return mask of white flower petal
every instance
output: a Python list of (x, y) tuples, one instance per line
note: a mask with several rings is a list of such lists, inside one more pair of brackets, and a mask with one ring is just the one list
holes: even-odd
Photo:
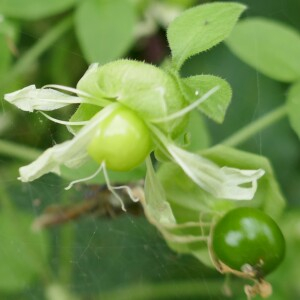
[[(255, 170), (243, 170), (225, 167), (221, 168), (209, 160), (198, 155), (184, 150), (172, 144), (165, 145), (174, 160), (193, 181), (202, 188), (218, 198), (237, 200), (250, 200), (253, 198), (257, 188), (257, 180), (264, 175), (265, 171), (261, 169)], [(244, 184), (251, 185), (246, 187), (245, 188)]]
[(195, 183), (202, 188), (216, 197), (219, 198), (235, 200), (250, 200), (254, 197), (257, 187), (257, 180), (264, 175), (265, 171), (261, 169), (255, 170), (243, 170), (234, 168), (224, 167), (221, 168), (211, 161), (197, 154), (186, 151), (175, 145), (157, 128), (149, 123), (148, 125), (151, 129), (153, 134), (156, 136), (159, 146), (163, 152), (170, 156)]
[(87, 102), (79, 97), (75, 96), (71, 96), (55, 90), (46, 88), (44, 89), (36, 89), (35, 85), (31, 85), (22, 89), (9, 94), (5, 94), (4, 99), (24, 111), (32, 112), (36, 110), (48, 111), (58, 109), (67, 105), (78, 103)]
[(73, 168), (80, 166), (88, 159), (88, 155), (86, 149), (96, 130), (99, 123), (105, 119), (119, 104), (115, 103), (104, 108), (91, 119), (76, 135), (72, 140), (56, 145), (48, 149), (32, 163), (26, 166), (20, 168), (20, 175), (19, 179), (24, 182), (32, 181), (47, 173), (52, 172), (59, 173), (60, 166), (64, 165)]

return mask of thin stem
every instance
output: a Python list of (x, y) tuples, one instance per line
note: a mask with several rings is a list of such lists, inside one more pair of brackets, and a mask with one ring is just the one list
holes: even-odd
[(280, 120), (287, 115), (287, 109), (286, 105), (282, 105), (253, 122), (239, 130), (228, 138), (219, 143), (228, 146), (236, 146), (242, 143), (260, 131)]
[(8, 141), (0, 140), (0, 155), (5, 155), (11, 157), (17, 158), (26, 161), (31, 161), (36, 159), (41, 153), (40, 151), (32, 148)]
[(50, 47), (67, 31), (72, 27), (73, 20), (72, 17), (67, 17), (48, 31), (43, 37), (38, 40), (36, 44), (25, 53), (15, 64), (7, 74), (4, 79), (1, 83), (1, 88), (6, 86), (18, 76), (28, 69), (28, 67), (32, 65), (42, 53), (46, 51)]
[[(222, 289), (223, 280), (196, 280), (194, 281), (182, 281), (168, 282), (156, 284), (137, 284), (102, 294), (98, 299), (105, 300), (123, 300), (128, 299), (135, 300), (144, 299), (142, 300), (161, 299), (174, 299), (179, 297), (182, 299), (186, 299), (192, 297), (204, 297), (205, 299), (210, 298), (220, 297), (224, 296)], [(237, 287), (235, 284), (232, 288), (236, 289)], [(239, 282), (239, 286), (241, 285)]]

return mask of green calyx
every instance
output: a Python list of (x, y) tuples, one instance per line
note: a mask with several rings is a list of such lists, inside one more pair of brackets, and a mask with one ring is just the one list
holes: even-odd
[[(135, 112), (141, 118), (146, 122), (150, 122), (156, 119), (161, 119), (177, 112), (186, 106), (186, 102), (176, 82), (171, 75), (152, 65), (141, 62), (129, 60), (119, 60), (101, 66), (93, 65), (80, 80), (77, 85), (77, 89), (90, 94), (97, 106), (97, 99), (105, 99), (113, 102), (117, 101)], [(178, 136), (183, 130), (186, 124), (187, 116), (182, 116), (178, 118), (157, 124), (157, 127), (167, 134), (173, 136)]]

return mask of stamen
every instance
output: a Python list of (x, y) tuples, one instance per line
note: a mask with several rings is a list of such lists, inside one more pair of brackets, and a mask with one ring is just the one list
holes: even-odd
[(115, 189), (125, 188), (127, 192), (131, 199), (135, 202), (136, 202), (140, 199), (135, 200), (137, 199), (133, 196), (131, 191), (129, 187), (127, 186), (125, 186), (113, 187), (110, 183), (109, 179), (105, 165), (105, 163), (103, 163), (104, 165), (103, 172), (106, 183), (108, 189), (119, 201), (121, 205), (122, 210), (125, 211), (126, 211), (126, 209), (122, 199), (115, 191)]
[(98, 169), (91, 175), (87, 177), (80, 179), (72, 181), (65, 189), (65, 190), (69, 190), (69, 189), (74, 186), (73, 185), (78, 183), (87, 181), (92, 179), (98, 175), (104, 167), (105, 165), (103, 162)]
[(197, 100), (195, 101), (191, 104), (181, 110), (167, 116), (166, 117), (158, 118), (150, 120), (150, 122), (155, 123), (162, 123), (170, 121), (183, 116), (184, 115), (188, 113), (194, 109), (216, 92), (220, 89), (220, 86), (216, 86), (210, 90)]
[(41, 111), (38, 111), (48, 119), (56, 123), (64, 125), (75, 126), (80, 126), (85, 125), (90, 121), (83, 121), (73, 122), (60, 120), (52, 117), (45, 113)]
[(121, 186), (113, 187), (110, 183), (110, 181), (107, 172), (105, 162), (103, 162), (100, 166), (96, 171), (96, 172), (89, 176), (84, 178), (72, 181), (65, 189), (65, 190), (69, 190), (73, 185), (78, 183), (87, 181), (92, 179), (98, 175), (102, 170), (103, 172), (103, 173), (107, 188), (116, 198), (120, 203), (122, 211), (126, 211), (126, 209), (122, 199), (115, 190), (120, 189), (125, 189), (131, 199), (135, 202), (139, 201), (139, 199), (135, 197), (134, 196), (131, 190), (128, 186)]
[(135, 202), (139, 202), (140, 199), (137, 197), (135, 197), (133, 193), (131, 188), (130, 187), (125, 185), (120, 185), (122, 186), (111, 187), (116, 190), (121, 189), (125, 189), (125, 190), (129, 196), (132, 201)]

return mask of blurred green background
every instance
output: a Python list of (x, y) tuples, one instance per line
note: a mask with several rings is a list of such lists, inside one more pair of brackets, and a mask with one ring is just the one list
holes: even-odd
[[(36, 154), (35, 149), (44, 149), (69, 137), (68, 133), (63, 126), (57, 126), (36, 113), (23, 113), (1, 100), (0, 119), (0, 299), (54, 299), (58, 300), (77, 299), (225, 299), (224, 290), (225, 279), (215, 271), (204, 266), (193, 257), (177, 254), (169, 250), (159, 233), (140, 215), (122, 214), (115, 217), (99, 217), (90, 215), (69, 223), (35, 233), (31, 229), (32, 222), (49, 205), (78, 203), (87, 197), (85, 189), (65, 192), (66, 182), (54, 175), (47, 175), (33, 183), (23, 184), (17, 180), (19, 167), (29, 162)], [(174, 15), (200, 1), (94, 0), (79, 1), (73, 0), (46, 1), (34, 0), (0, 0), (0, 89), (1, 99), (5, 93), (33, 84), (39, 87), (49, 83), (54, 83), (74, 87), (90, 63), (97, 61), (103, 63), (122, 57), (129, 57), (157, 64), (161, 63), (169, 52), (165, 36), (165, 27)], [(298, 282), (300, 266), (298, 255), (300, 248), (300, 163), (299, 140), (285, 119), (240, 145), (241, 149), (260, 154), (270, 158), (283, 193), (288, 201), (286, 212), (280, 221), (288, 243), (285, 262), (269, 279), (274, 286), (274, 293), (271, 299), (299, 299), (300, 295)], [(217, 144), (237, 130), (285, 102), (287, 85), (270, 79), (249, 67), (232, 54), (224, 43), (207, 52), (192, 58), (184, 66), (182, 72), (184, 76), (202, 73), (222, 76), (232, 85), (233, 98), (223, 125), (218, 125), (205, 119), (209, 134), (209, 145)], [(259, 16), (281, 21), (300, 31), (300, 0), (251, 0), (241, 2), (249, 7), (242, 17)], [(243, 281), (232, 278), (226, 281), (233, 291), (232, 299), (245, 299), (243, 292)], [(66, 108), (56, 115), (65, 120), (73, 110)]]

